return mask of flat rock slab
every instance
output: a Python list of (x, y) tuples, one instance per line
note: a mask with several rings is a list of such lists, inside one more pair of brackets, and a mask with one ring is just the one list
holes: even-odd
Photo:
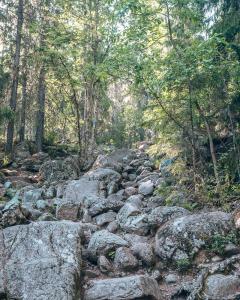
[(33, 300), (80, 299), (80, 291), (81, 251), (81, 226), (76, 223), (63, 221), (61, 222), (38, 222), (27, 225), (23, 225), (6, 228), (0, 232), (0, 295), (8, 295), (9, 299)]
[(158, 300), (162, 299), (160, 291), (157, 282), (153, 279), (147, 276), (139, 275), (141, 276), (131, 276), (119, 278), (101, 280), (95, 281), (91, 281), (89, 289), (85, 293), (84, 300), (129, 300), (133, 299)]

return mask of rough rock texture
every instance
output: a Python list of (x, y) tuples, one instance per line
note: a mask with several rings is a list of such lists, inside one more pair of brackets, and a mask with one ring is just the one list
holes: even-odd
[(156, 281), (150, 277), (144, 276), (130, 276), (126, 277), (94, 281), (90, 283), (90, 288), (86, 291), (85, 295), (84, 300), (123, 300), (140, 299), (144, 299), (161, 300), (161, 294)]
[(96, 180), (90, 181), (88, 177), (83, 176), (83, 177), (78, 180), (71, 181), (66, 187), (63, 197), (63, 202), (74, 202), (80, 204), (82, 203), (84, 198), (87, 196), (98, 197), (99, 195), (99, 181)]
[(239, 299), (240, 295), (240, 278), (236, 276), (232, 275), (215, 274), (208, 277), (205, 284), (204, 294), (206, 299), (219, 300), (235, 299)]
[(121, 238), (121, 237), (106, 230), (102, 230), (94, 233), (91, 238), (87, 249), (97, 254), (106, 254), (110, 251), (122, 246), (128, 246), (128, 242)]
[(159, 206), (151, 211), (151, 212), (148, 216), (148, 221), (151, 227), (158, 227), (168, 221), (172, 219), (173, 219), (187, 215), (191, 214), (190, 213), (189, 211), (181, 207), (177, 207), (175, 206), (171, 207), (167, 206)]
[(146, 215), (141, 213), (141, 210), (135, 205), (130, 203), (126, 203), (121, 209), (118, 214), (117, 217), (118, 224), (119, 224), (121, 228), (128, 232), (133, 232), (141, 234), (145, 234), (147, 233), (149, 229), (149, 224), (148, 226)]
[(80, 207), (78, 204), (74, 203), (67, 202), (65, 203), (61, 203), (61, 204), (57, 206), (56, 215), (57, 219), (62, 220), (66, 220), (77, 221), (79, 217), (79, 213)]
[(189, 215), (177, 218), (167, 223), (159, 229), (156, 235), (156, 252), (161, 258), (166, 259), (171, 259), (176, 261), (180, 259), (187, 258), (197, 253), (207, 242), (211, 237), (217, 234), (225, 235), (233, 229), (231, 215), (223, 212), (213, 212), (209, 213), (205, 213)]
[(29, 225), (10, 227), (1, 231), (0, 236), (0, 244), (2, 245), (0, 249), (0, 294), (4, 295), (8, 294), (11, 299), (34, 300), (79, 299), (80, 295), (81, 248), (80, 242), (81, 228), (78, 224), (69, 222), (37, 222)]
[(134, 256), (129, 248), (123, 247), (121, 247), (116, 250), (114, 261), (114, 264), (117, 269), (120, 269), (126, 271), (132, 271), (137, 268), (138, 264), (138, 262), (136, 258)]
[(69, 157), (64, 160), (60, 160), (48, 161), (43, 164), (40, 169), (40, 174), (42, 178), (44, 181), (53, 182), (59, 181), (61, 180), (74, 179), (78, 178), (79, 174), (78, 164), (75, 157)]

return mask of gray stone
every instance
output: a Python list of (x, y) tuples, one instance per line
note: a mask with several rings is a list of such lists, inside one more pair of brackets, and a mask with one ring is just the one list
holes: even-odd
[(112, 221), (114, 222), (109, 223), (106, 229), (110, 232), (113, 233), (115, 233), (118, 229), (118, 223), (116, 221)]
[(23, 205), (27, 207), (32, 207), (36, 206), (37, 201), (42, 199), (43, 189), (41, 188), (37, 188), (39, 189), (28, 190), (25, 192), (24, 193), (22, 200)]
[(150, 266), (153, 264), (154, 258), (153, 248), (150, 244), (146, 243), (136, 243), (131, 247), (131, 251), (132, 249), (134, 255), (142, 261), (144, 265)]
[(172, 219), (188, 215), (191, 213), (189, 211), (181, 207), (177, 207), (175, 206), (171, 207), (165, 206), (161, 206), (152, 210), (150, 214), (148, 216), (148, 221), (151, 227), (158, 227), (162, 225), (168, 221)]
[(126, 202), (136, 206), (137, 207), (139, 207), (140, 208), (142, 204), (143, 196), (140, 194), (136, 194), (138, 195), (133, 195), (129, 197), (126, 201)]
[(133, 195), (137, 194), (137, 189), (131, 186), (129, 188), (128, 186), (125, 190), (125, 194), (128, 198), (129, 197)]
[(116, 215), (118, 215), (114, 212), (110, 211), (109, 212), (99, 215), (96, 217), (96, 223), (98, 226), (102, 226), (115, 220), (116, 219)]
[(239, 299), (240, 293), (240, 278), (236, 276), (232, 275), (215, 274), (208, 277), (205, 283), (204, 296), (206, 299), (219, 300), (226, 300)]
[(166, 278), (164, 278), (166, 283), (171, 284), (176, 283), (178, 281), (178, 277), (174, 274), (169, 274), (164, 277)]
[(36, 208), (42, 210), (46, 209), (49, 205), (48, 205), (47, 201), (43, 200), (38, 200), (36, 203)]
[(106, 230), (102, 230), (94, 233), (91, 237), (90, 241), (88, 245), (88, 249), (97, 255), (100, 254), (106, 255), (107, 254), (111, 251), (116, 249), (119, 247), (124, 246), (128, 246), (128, 242), (119, 236), (110, 232)]
[(137, 275), (135, 276), (131, 276), (119, 278), (99, 280), (90, 282), (90, 286), (85, 293), (84, 300), (129, 300), (146, 299), (158, 300), (162, 299), (160, 291), (157, 282), (153, 279), (147, 276), (141, 275)]
[(232, 222), (231, 215), (223, 212), (211, 212), (209, 213), (203, 213), (184, 216), (170, 221), (161, 227), (158, 231), (155, 238), (156, 243), (155, 248), (156, 253), (163, 259), (175, 260), (176, 261), (183, 258), (193, 257), (201, 248), (205, 246), (212, 237), (217, 234), (220, 235), (226, 235), (234, 229)]
[(56, 215), (57, 219), (62, 220), (66, 220), (77, 221), (79, 218), (80, 205), (76, 203), (65, 202), (64, 204), (64, 202), (60, 204), (57, 207), (56, 211)]
[(141, 213), (141, 212), (138, 207), (132, 204), (128, 203), (126, 203), (120, 210), (118, 213), (117, 217), (117, 221), (120, 227), (124, 230), (128, 232), (134, 232), (140, 234), (145, 234), (147, 233), (149, 229), (149, 224), (148, 226), (146, 215)]
[(153, 193), (154, 187), (154, 186), (151, 180), (147, 180), (149, 181), (144, 182), (139, 185), (139, 193), (145, 195), (143, 196), (151, 195)]
[(107, 198), (98, 198), (93, 201), (90, 205), (88, 201), (88, 211), (90, 216), (95, 216), (97, 215), (108, 211), (111, 210), (118, 212), (120, 209), (124, 204), (125, 203), (121, 201), (123, 197), (116, 194), (112, 194), (114, 195), (111, 195)]
[(96, 180), (103, 181), (108, 184), (108, 183), (113, 182), (119, 182), (121, 178), (121, 175), (117, 172), (111, 169), (105, 168), (98, 168), (98, 169), (91, 171), (88, 172), (87, 175), (90, 179), (91, 180)]
[(0, 236), (0, 243), (5, 246), (0, 248), (0, 294), (7, 294), (10, 299), (35, 300), (80, 299), (80, 284), (81, 258), (81, 242), (80, 237), (81, 233), (81, 229), (79, 225), (71, 222), (37, 222), (29, 225), (9, 227), (3, 230)]
[(46, 162), (41, 166), (39, 171), (41, 176), (44, 181), (51, 182), (57, 182), (61, 180), (75, 179), (78, 178), (79, 174), (78, 162), (77, 161), (74, 157), (69, 157), (63, 160), (51, 160)]
[(100, 255), (98, 259), (98, 266), (102, 273), (106, 273), (108, 274), (111, 270), (112, 272), (112, 266), (110, 262), (105, 256), (101, 255)]
[(131, 271), (135, 270), (138, 266), (138, 261), (132, 253), (130, 249), (125, 247), (121, 247), (116, 250), (116, 251), (114, 259), (114, 265), (116, 269), (119, 269), (125, 271)]
[(80, 204), (83, 203), (84, 198), (87, 197), (99, 197), (99, 181), (97, 180), (90, 181), (88, 177), (81, 177), (79, 180), (75, 180), (70, 182), (66, 187), (63, 197), (63, 202), (68, 202)]
[(51, 213), (45, 212), (47, 213), (43, 213), (38, 219), (38, 221), (57, 221), (57, 220)]

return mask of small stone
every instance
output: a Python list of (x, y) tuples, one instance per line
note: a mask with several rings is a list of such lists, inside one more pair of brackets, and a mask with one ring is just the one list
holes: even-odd
[(54, 216), (52, 214), (48, 213), (45, 213), (41, 215), (38, 219), (38, 221), (57, 221), (56, 217), (55, 219)]
[(42, 210), (46, 209), (48, 207), (48, 203), (44, 200), (38, 200), (36, 203), (36, 208)]
[(131, 187), (127, 187), (125, 190), (125, 194), (128, 198), (129, 197), (133, 195), (137, 194), (137, 189), (133, 187), (129, 186)]
[(177, 282), (178, 278), (175, 274), (167, 274), (169, 275), (165, 276), (165, 282), (169, 284), (173, 284)]
[(114, 222), (109, 223), (106, 229), (110, 232), (113, 233), (115, 233), (118, 229), (118, 223), (116, 221), (112, 221)]
[(224, 249), (224, 252), (225, 256), (226, 256), (231, 257), (229, 256), (235, 255), (240, 253), (240, 248), (235, 245), (236, 244), (230, 243), (226, 245)]
[(108, 272), (112, 271), (112, 266), (108, 259), (105, 256), (101, 255), (100, 255), (98, 260), (98, 264), (99, 268), (100, 269), (102, 273), (110, 273)]
[(12, 182), (10, 181), (8, 181), (4, 183), (4, 188), (7, 189), (8, 189), (12, 186)]

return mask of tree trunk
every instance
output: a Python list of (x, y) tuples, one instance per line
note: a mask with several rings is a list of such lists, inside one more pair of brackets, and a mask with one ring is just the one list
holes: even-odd
[(25, 132), (26, 114), (27, 95), (27, 76), (28, 78), (27, 71), (27, 45), (25, 45), (24, 55), (22, 69), (23, 67), (22, 85), (22, 102), (21, 113), (20, 124), (19, 137), (19, 141), (22, 142), (25, 140)]
[[(17, 93), (19, 77), (19, 70), (20, 54), (21, 46), (22, 30), (24, 17), (23, 16), (24, 4), (23, 0), (19, 0), (18, 4), (17, 17), (17, 30), (15, 46), (15, 51), (13, 69), (11, 93), (9, 104), (11, 109), (14, 114), (16, 110), (17, 98)], [(12, 154), (13, 149), (14, 127), (14, 117), (9, 121), (7, 131), (7, 139), (6, 146), (5, 150), (7, 154)]]
[(217, 161), (214, 144), (213, 141), (210, 127), (209, 123), (206, 117), (198, 103), (199, 102), (196, 102), (196, 106), (199, 112), (202, 117), (205, 124), (206, 129), (207, 131), (209, 142), (210, 151), (213, 165), (214, 174), (216, 182), (217, 187), (218, 189), (220, 185), (220, 181), (218, 171)]
[(38, 85), (38, 108), (36, 120), (36, 142), (37, 150), (38, 152), (42, 151), (44, 135), (44, 131), (45, 111), (45, 68), (43, 65), (40, 70), (39, 80)]

